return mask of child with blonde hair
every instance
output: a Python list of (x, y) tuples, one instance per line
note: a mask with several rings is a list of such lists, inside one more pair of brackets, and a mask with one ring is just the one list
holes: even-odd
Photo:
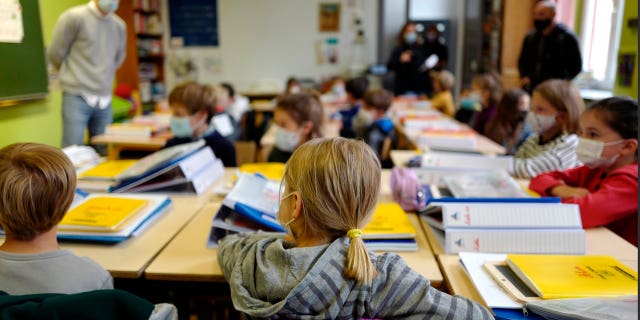
[(561, 197), (563, 203), (574, 203), (579, 205), (583, 228), (603, 226), (607, 227), (634, 245), (638, 243), (638, 154), (638, 102), (628, 97), (614, 97), (597, 102), (580, 116), (580, 136), (576, 151), (578, 157), (585, 165), (564, 171), (555, 171), (539, 175), (531, 180), (529, 188), (542, 195)]
[(432, 108), (437, 110), (446, 115), (453, 117), (455, 113), (455, 107), (453, 97), (451, 90), (454, 84), (454, 77), (452, 73), (446, 70), (440, 71), (431, 71), (430, 74), (434, 94), (430, 101)]
[(367, 250), (362, 238), (362, 229), (371, 217), (377, 202), (380, 187), (381, 169), (377, 155), (362, 141), (343, 138), (313, 139), (297, 148), (287, 163), (282, 183), (283, 189), (277, 220), (287, 229), (288, 237), (273, 233), (239, 234), (227, 236), (219, 244), (218, 259), (226, 279), (229, 283), (234, 307), (250, 317), (263, 318), (269, 317), (334, 319), (339, 318), (404, 318), (492, 319), (491, 313), (478, 304), (461, 297), (453, 297), (431, 287), (428, 280), (409, 268), (399, 255), (391, 253), (377, 255)]
[(527, 115), (526, 120), (533, 133), (516, 151), (514, 162), (514, 172), (516, 176), (523, 178), (532, 178), (542, 173), (557, 170), (563, 170), (575, 167), (581, 164), (576, 153), (576, 148), (578, 144), (578, 137), (575, 133), (578, 128), (578, 120), (584, 109), (584, 103), (577, 87), (569, 81), (554, 79), (543, 82), (537, 86), (532, 95), (530, 110)]
[(5, 241), (0, 247), (0, 290), (12, 295), (18, 295), (42, 293), (77, 293), (101, 289), (113, 289), (113, 280), (110, 274), (95, 262), (85, 257), (78, 257), (69, 250), (60, 250), (57, 240), (57, 226), (69, 208), (75, 195), (76, 177), (75, 170), (71, 162), (61, 150), (43, 144), (29, 143), (16, 143), (0, 149), (0, 223), (5, 233)]

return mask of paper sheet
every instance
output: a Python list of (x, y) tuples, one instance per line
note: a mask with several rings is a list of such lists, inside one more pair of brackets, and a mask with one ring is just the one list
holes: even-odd
[(464, 268), (476, 288), (489, 307), (494, 308), (500, 308), (515, 309), (522, 308), (522, 304), (519, 303), (500, 287), (483, 268), (482, 265), (487, 261), (504, 261), (506, 258), (506, 254), (495, 254), (479, 253), (461, 252), (459, 255)]

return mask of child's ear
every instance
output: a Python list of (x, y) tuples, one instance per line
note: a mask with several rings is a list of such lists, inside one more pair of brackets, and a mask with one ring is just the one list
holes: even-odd
[(302, 208), (303, 204), (301, 196), (299, 192), (298, 191), (294, 191), (292, 196), (294, 200), (292, 218), (298, 219), (300, 216), (302, 212)]
[(313, 123), (310, 121), (305, 121), (301, 126), (302, 131), (304, 135), (310, 135), (313, 129)]
[(622, 144), (624, 145), (623, 146), (621, 150), (621, 155), (635, 154), (637, 152), (638, 146), (638, 140), (636, 139), (626, 139)]

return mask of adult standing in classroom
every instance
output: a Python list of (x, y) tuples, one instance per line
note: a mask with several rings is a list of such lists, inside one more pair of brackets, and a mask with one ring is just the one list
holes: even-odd
[(527, 34), (524, 40), (518, 62), (522, 88), (531, 93), (537, 85), (549, 79), (558, 79), (571, 80), (582, 71), (582, 60), (579, 45), (576, 35), (563, 24), (555, 22), (556, 6), (553, 1), (539, 1), (534, 5), (533, 12), (535, 29)]
[(90, 137), (104, 133), (106, 126), (112, 122), (112, 110), (111, 105), (113, 82), (116, 70), (124, 61), (126, 45), (126, 26), (122, 19), (114, 13), (118, 7), (120, 0), (93, 0), (86, 4), (73, 7), (62, 13), (56, 24), (47, 54), (50, 63), (58, 70), (59, 81), (63, 92), (62, 110), (63, 126), (62, 146), (83, 145), (85, 131), (88, 127)]
[(421, 72), (421, 67), (425, 61), (424, 52), (423, 40), (418, 33), (415, 24), (411, 22), (407, 22), (403, 27), (397, 38), (397, 43), (392, 53), (388, 63), (388, 69), (395, 72), (394, 91), (394, 95), (413, 94), (426, 94), (428, 89), (427, 77)]

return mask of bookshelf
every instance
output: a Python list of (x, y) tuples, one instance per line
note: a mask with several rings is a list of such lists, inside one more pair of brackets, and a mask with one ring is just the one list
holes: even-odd
[(117, 84), (126, 83), (132, 90), (138, 91), (145, 111), (153, 110), (157, 101), (166, 97), (165, 80), (165, 55), (164, 44), (165, 14), (162, 9), (163, 0), (126, 0), (120, 2), (120, 6), (116, 13), (123, 19), (127, 26), (127, 43), (126, 56), (122, 66), (117, 71)]

